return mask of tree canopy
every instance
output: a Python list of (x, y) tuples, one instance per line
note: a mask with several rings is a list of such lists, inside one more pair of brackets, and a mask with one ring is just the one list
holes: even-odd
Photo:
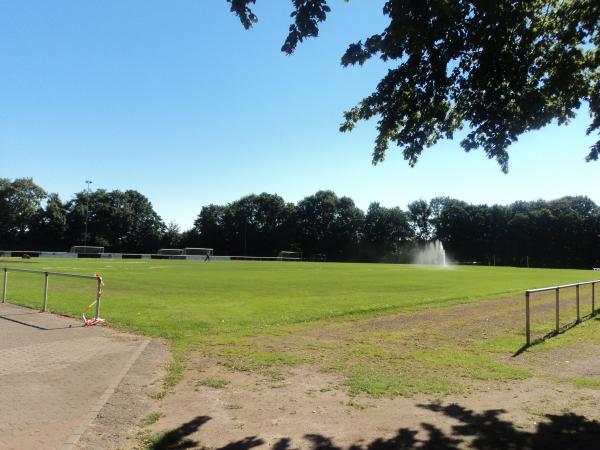
[(75, 243), (83, 240), (86, 214), (89, 205), (88, 221), (89, 225), (89, 242), (114, 249), (130, 251), (155, 251), (160, 244), (165, 229), (165, 225), (160, 217), (154, 210), (152, 205), (144, 195), (134, 190), (121, 191), (117, 190), (111, 191), (100, 189), (89, 193), (85, 191), (76, 193), (74, 198), (65, 205), (68, 232), (66, 238)]
[[(535, 0), (523, 1), (501, 0), (388, 0), (382, 8), (390, 23), (381, 32), (349, 45), (341, 60), (343, 66), (362, 65), (375, 56), (393, 65), (374, 90), (353, 108), (345, 112), (340, 131), (351, 131), (359, 121), (377, 118), (377, 136), (374, 144), (373, 164), (383, 161), (391, 142), (400, 147), (406, 160), (414, 167), (424, 149), (444, 138), (451, 138), (465, 126), (468, 132), (460, 144), (467, 152), (481, 147), (489, 158), (497, 161), (504, 172), (508, 171), (508, 148), (524, 133), (544, 127), (554, 121), (563, 125), (573, 118), (584, 101), (589, 105), (591, 119), (587, 134), (600, 133), (600, 3), (596, 0)], [(318, 36), (320, 25), (331, 11), (328, 0), (292, 0), (292, 22), (281, 50), (290, 55), (304, 39)], [(226, 0), (245, 28), (251, 28), (258, 20), (251, 8), (257, 0)], [(600, 154), (600, 139), (589, 150), (586, 161), (597, 160)]]
[(42, 199), (46, 197), (46, 193), (42, 188), (35, 184), (31, 178), (18, 178), (13, 181), (4, 178), (0, 178), (0, 235), (8, 237), (12, 240), (18, 240), (26, 235), (30, 226), (37, 218), (39, 210), (39, 204)]

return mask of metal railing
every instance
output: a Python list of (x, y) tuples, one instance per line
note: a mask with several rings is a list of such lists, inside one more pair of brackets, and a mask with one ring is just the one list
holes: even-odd
[(580, 291), (580, 287), (586, 285), (591, 285), (591, 316), (596, 315), (595, 296), (595, 286), (600, 283), (600, 280), (591, 281), (534, 289), (525, 290), (526, 327), (526, 346), (531, 345), (531, 323), (530, 298), (531, 294), (536, 293), (552, 291), (555, 291), (555, 332), (557, 335), (560, 331), (560, 290), (567, 288), (575, 288), (576, 314), (576, 323), (581, 322)]
[(48, 309), (48, 288), (49, 284), (48, 281), (50, 276), (54, 276), (96, 280), (97, 284), (96, 289), (96, 300), (95, 304), (96, 308), (95, 313), (95, 318), (98, 319), (100, 311), (100, 301), (102, 290), (102, 278), (97, 275), (85, 275), (56, 272), (14, 268), (2, 267), (0, 270), (3, 271), (3, 280), (2, 303), (6, 303), (8, 288), (8, 276), (9, 272), (23, 272), (25, 273), (44, 274), (43, 294), (43, 299), (41, 311), (46, 312)]

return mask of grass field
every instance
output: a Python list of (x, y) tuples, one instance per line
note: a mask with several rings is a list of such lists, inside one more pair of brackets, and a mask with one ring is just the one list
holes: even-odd
[[(449, 269), (402, 265), (231, 261), (206, 263), (189, 261), (112, 261), (85, 259), (74, 260), (40, 259), (27, 264), (0, 263), (1, 266), (85, 274), (102, 273), (106, 283), (103, 299), (103, 315), (118, 326), (156, 336), (172, 337), (229, 332), (257, 331), (273, 326), (396, 311), (408, 311), (505, 296), (530, 288), (594, 279), (592, 271), (475, 267), (459, 266)], [(49, 308), (53, 311), (77, 316), (94, 297), (94, 283), (72, 279), (50, 278)], [(19, 303), (36, 307), (41, 304), (42, 276), (11, 272), (9, 298)]]
[[(400, 312), (410, 312), (515, 295), (525, 289), (594, 279), (593, 271), (531, 269), (496, 267), (465, 267), (439, 268), (410, 265), (215, 261), (209, 262), (149, 260), (145, 261), (79, 259), (36, 259), (24, 262), (4, 258), (0, 266), (87, 274), (102, 273), (106, 283), (100, 315), (119, 328), (170, 339), (176, 360), (171, 375), (176, 380), (179, 364), (195, 343), (221, 345), (214, 353), (244, 367), (262, 367), (306, 361), (305, 353), (261, 351), (258, 344), (250, 349), (248, 339), (290, 332), (331, 323), (343, 323)], [(51, 311), (76, 316), (95, 298), (93, 281), (50, 277), (49, 306)], [(10, 301), (33, 307), (41, 306), (43, 276), (12, 272), (9, 277), (8, 297)], [(349, 376), (358, 391), (385, 391), (387, 387), (374, 388), (368, 372), (370, 365), (366, 362), (353, 368)], [(409, 354), (421, 361), (423, 367), (449, 365), (439, 354), (426, 350), (419, 355)], [(381, 337), (373, 337), (360, 344), (350, 343), (368, 355), (381, 346)], [(482, 363), (475, 355), (462, 355), (466, 365), (475, 369)], [(331, 358), (330, 366), (343, 368), (343, 357)], [(440, 347), (451, 345), (450, 341), (438, 342)], [(448, 347), (445, 355), (452, 355), (453, 348)]]

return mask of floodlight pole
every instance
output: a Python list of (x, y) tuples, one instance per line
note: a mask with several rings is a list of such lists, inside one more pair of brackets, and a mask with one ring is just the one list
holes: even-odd
[(244, 229), (244, 256), (247, 256), (247, 218), (245, 218)]
[(88, 230), (89, 208), (90, 188), (90, 184), (92, 184), (92, 180), (86, 180), (85, 182), (87, 185), (86, 207), (85, 229), (84, 238), (84, 247), (88, 246), (87, 245)]

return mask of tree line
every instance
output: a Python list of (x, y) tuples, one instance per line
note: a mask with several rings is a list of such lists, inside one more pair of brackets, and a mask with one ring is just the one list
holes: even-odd
[[(154, 253), (158, 248), (210, 247), (219, 255), (275, 256), (282, 250), (303, 252), (304, 258), (335, 261), (409, 262), (415, 250), (433, 240), (440, 240), (455, 261), (481, 264), (550, 267), (600, 267), (600, 208), (586, 196), (564, 197), (556, 200), (518, 201), (508, 205), (475, 205), (447, 197), (437, 197), (430, 201), (416, 200), (403, 209), (399, 207), (385, 207), (373, 201), (365, 212), (357, 207), (351, 198), (337, 195), (329, 190), (321, 190), (295, 203), (286, 202), (280, 195), (266, 193), (248, 195), (225, 205), (210, 204), (202, 207), (191, 229), (182, 231), (177, 224), (164, 222), (144, 195), (134, 190), (102, 190), (76, 192), (70, 200), (64, 202), (56, 193), (48, 193), (30, 178), (0, 179), (0, 249), (65, 251), (72, 245), (84, 244), (104, 246), (106, 251)], [(85, 240), (86, 215), (88, 223), (88, 234)]]

